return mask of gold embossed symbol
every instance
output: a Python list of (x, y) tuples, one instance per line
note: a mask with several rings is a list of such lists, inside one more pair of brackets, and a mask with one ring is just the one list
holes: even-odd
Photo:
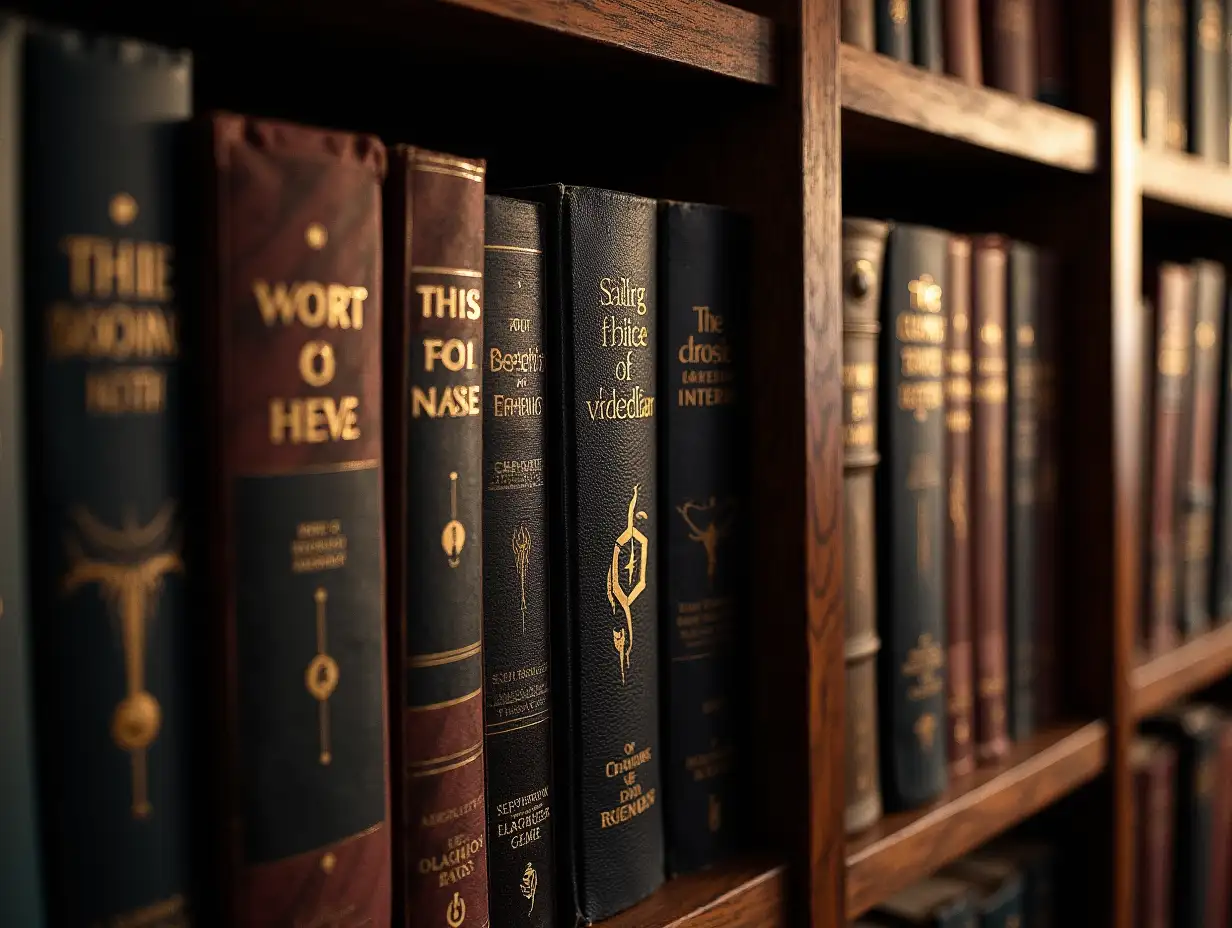
[(455, 472), (450, 472), (451, 489), (451, 518), (442, 531), (441, 542), (451, 568), (456, 568), (460, 563), (460, 556), (466, 540), (466, 529), (457, 517), (457, 480), (459, 475)]
[(901, 25), (907, 21), (908, 0), (890, 0), (889, 11), (891, 20), (896, 24)]
[(1208, 350), (1214, 346), (1216, 336), (1214, 328), (1209, 322), (1201, 321), (1195, 329), (1195, 339), (1198, 347), (1204, 350)]
[(528, 917), (533, 911), (533, 909), (538, 880), (537, 873), (532, 864), (528, 862), (522, 876), (520, 884), (520, 890), (523, 896), (530, 901), (530, 908), (528, 911)]
[(125, 670), (126, 694), (112, 714), (111, 734), (115, 744), (130, 755), (132, 772), (132, 815), (140, 820), (152, 814), (148, 784), (147, 751), (158, 735), (161, 724), (161, 708), (157, 700), (145, 687), (145, 663), (146, 633), (165, 575), (184, 570), (174, 533), (175, 502), (167, 502), (146, 526), (137, 526), (129, 514), (118, 531), (104, 524), (83, 508), (72, 514), (82, 541), (94, 550), (94, 557), (87, 554), (72, 536), (66, 543), (70, 566), (61, 583), (66, 595), (85, 585), (97, 585), (118, 617)]
[(465, 900), (461, 897), (459, 892), (455, 892), (446, 909), (446, 920), (450, 928), (459, 928), (465, 920), (466, 914), (466, 907)]
[(935, 716), (931, 713), (924, 713), (914, 724), (913, 729), (917, 737), (922, 748), (927, 749), (932, 746), (937, 724)]
[[(635, 525), (635, 519), (647, 520), (647, 513), (636, 509), (639, 486), (635, 484), (628, 509), (626, 527), (614, 544), (612, 558), (607, 577), (607, 595), (614, 614), (618, 602), (621, 606), (625, 617), (625, 627), (613, 630), (614, 647), (618, 654), (622, 685), (627, 681), (627, 672), (630, 668), (630, 657), (633, 640), (632, 605), (646, 588), (647, 579), (648, 545), (646, 537)], [(622, 555), (627, 549), (627, 559), (624, 565), (620, 563)]]
[(330, 744), (330, 721), (328, 701), (336, 689), (339, 681), (339, 669), (336, 661), (327, 651), (326, 605), (328, 600), (328, 594), (324, 587), (318, 587), (315, 591), (317, 652), (305, 670), (305, 685), (310, 694), (318, 703), (320, 751), (319, 758), (320, 765), (329, 765), (333, 759)]
[(117, 225), (126, 226), (134, 221), (138, 213), (138, 204), (131, 195), (122, 192), (113, 196), (108, 206), (108, 212), (110, 220)]
[(529, 564), (532, 542), (531, 534), (523, 522), (514, 532), (511, 541), (515, 564), (519, 575), (521, 594), (522, 630), (525, 634), (527, 605), (526, 592), (526, 575)]
[(328, 875), (332, 873), (336, 865), (336, 857), (332, 852), (328, 852), (321, 858), (320, 865), (323, 872)]
[(719, 542), (730, 534), (736, 513), (736, 501), (732, 498), (727, 498), (718, 503), (713, 495), (705, 504), (699, 504), (690, 499), (676, 509), (690, 529), (689, 538), (703, 546), (707, 560), (707, 575), (710, 587), (713, 588), (717, 564), (717, 551)]
[(313, 223), (309, 224), (305, 232), (305, 242), (312, 250), (320, 250), (324, 247), (328, 240), (328, 234), (326, 229), (319, 223)]

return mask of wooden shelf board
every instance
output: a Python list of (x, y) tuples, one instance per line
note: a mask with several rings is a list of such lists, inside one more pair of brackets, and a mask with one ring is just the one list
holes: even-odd
[[(968, 86), (949, 76), (929, 72), (844, 43), (840, 52), (840, 94), (845, 142), (851, 128), (860, 136), (875, 135), (881, 130), (898, 127), (1070, 171), (1091, 173), (1098, 166), (1095, 123), (1086, 117), (986, 88)], [(867, 119), (872, 125), (849, 125)], [(914, 157), (915, 152), (903, 151), (904, 157)]]
[(1053, 727), (1014, 747), (1004, 761), (955, 780), (939, 800), (920, 809), (887, 816), (869, 830), (849, 840), (847, 850), (846, 909), (848, 919), (854, 919), (893, 894), (974, 849), (1097, 776), (1107, 765), (1109, 737), (1105, 722)]
[(628, 910), (597, 924), (595, 928), (764, 928), (785, 928), (787, 921), (785, 871), (783, 865), (738, 861), (669, 880), (649, 898)]
[(1144, 660), (1137, 665), (1131, 674), (1131, 715), (1136, 720), (1145, 717), (1217, 681), (1232, 672), (1232, 621), (1228, 621), (1166, 653)]
[(1228, 166), (1204, 161), (1193, 155), (1144, 147), (1140, 149), (1139, 168), (1141, 192), (1146, 200), (1202, 215), (1232, 218), (1232, 170)]

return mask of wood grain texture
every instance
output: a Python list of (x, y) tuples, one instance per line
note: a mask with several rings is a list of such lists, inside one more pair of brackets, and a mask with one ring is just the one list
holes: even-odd
[(844, 132), (876, 133), (879, 123), (890, 123), (1070, 171), (1091, 172), (1098, 166), (1095, 122), (1077, 114), (982, 87), (969, 86), (950, 76), (931, 73), (852, 46), (842, 45), (840, 63), (841, 102), (845, 115), (858, 114), (857, 119), (845, 119)]
[(1134, 668), (1131, 679), (1131, 714), (1134, 721), (1143, 718), (1222, 679), (1232, 673), (1232, 621), (1226, 621), (1221, 625), (1170, 651), (1143, 662)]
[(1143, 148), (1139, 156), (1139, 175), (1142, 198), (1202, 215), (1232, 218), (1232, 170), (1226, 165), (1207, 162), (1188, 154)]
[(784, 866), (737, 862), (670, 880), (652, 896), (627, 911), (597, 924), (596, 928), (750, 928), (784, 928), (790, 923), (787, 915), (786, 874)]
[(855, 918), (893, 894), (961, 856), (1094, 778), (1105, 768), (1108, 754), (1108, 728), (1101, 722), (1052, 728), (1013, 748), (1004, 761), (955, 780), (939, 800), (919, 810), (892, 815), (849, 843), (847, 855), (846, 917)]

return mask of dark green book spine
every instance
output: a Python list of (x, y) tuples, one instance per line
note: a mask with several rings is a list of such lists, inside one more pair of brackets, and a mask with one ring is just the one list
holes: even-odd
[(942, 0), (912, 0), (911, 11), (911, 20), (913, 36), (913, 61), (917, 66), (936, 73), (943, 73), (945, 69), (942, 9)]
[(190, 920), (190, 813), (200, 800), (190, 783), (190, 748), (202, 735), (191, 714), (190, 609), (184, 586), (193, 566), (184, 555), (183, 389), (174, 241), (177, 214), (175, 133), (191, 109), (190, 62), (186, 56), (143, 44), (32, 27), (26, 41), (23, 191), (27, 329), (29, 336), (31, 417), (42, 425), (32, 437), (33, 597), (39, 621), (36, 642), (52, 922), (73, 928), (103, 924), (182, 925)]

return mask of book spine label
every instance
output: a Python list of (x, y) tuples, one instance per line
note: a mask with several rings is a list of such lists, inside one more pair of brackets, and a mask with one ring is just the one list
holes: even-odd
[(1009, 488), (1008, 629), (1009, 657), (1009, 735), (1018, 742), (1034, 733), (1036, 726), (1036, 686), (1039, 594), (1039, 531), (1040, 463), (1039, 348), (1037, 334), (1039, 323), (1039, 265), (1037, 249), (1018, 242), (1011, 244), (1009, 256), (1009, 323), (1006, 333), (1009, 364), (1008, 434), (1010, 450)]
[(880, 365), (881, 436), (884, 459), (878, 470), (878, 502), (879, 593), (882, 645), (879, 665), (882, 780), (886, 804), (896, 810), (915, 807), (936, 797), (947, 783), (945, 602), (944, 355), (946, 332), (943, 298), (946, 286), (948, 234), (936, 230), (900, 225), (890, 233), (885, 280)]
[(301, 924), (390, 925), (387, 804), (380, 369), (381, 311), (380, 187), (385, 165), (384, 149), (373, 139), (221, 114), (211, 118), (214, 166), (216, 275), (212, 367), (219, 404), (219, 502), (215, 534), (228, 661), (223, 671), (238, 794), (231, 801), (233, 915), (236, 925)]
[(1036, 43), (1035, 0), (983, 0), (981, 14), (984, 67), (984, 75), (987, 85), (1027, 99), (1035, 99), (1038, 91), (1038, 65)]
[(871, 51), (875, 49), (876, 39), (874, 0), (843, 0), (841, 15), (841, 37), (843, 42)]
[(876, 50), (880, 53), (907, 63), (912, 62), (913, 42), (911, 19), (911, 0), (876, 0), (876, 30), (877, 46)]
[(973, 365), (972, 498), (972, 580), (974, 616), (973, 629), (975, 680), (976, 755), (981, 761), (1003, 756), (1008, 749), (1006, 688), (1007, 684), (1007, 457), (1008, 449), (1007, 418), (1008, 377), (1007, 338), (1007, 250), (1005, 240), (995, 236), (977, 239), (974, 248), (972, 343)]
[(542, 207), (531, 202), (488, 196), (485, 202), (485, 358), (483, 391), (487, 405), (483, 424), (484, 476), (483, 525), (484, 560), (485, 749), (487, 757), (487, 826), (491, 922), (494, 928), (547, 928), (554, 924), (554, 830), (551, 773), (551, 721), (547, 509), (544, 457), (547, 443), (544, 401), (545, 362), (543, 333), (544, 249)]
[(1223, 0), (1185, 0), (1187, 13), (1189, 88), (1189, 144), (1191, 152), (1211, 161), (1227, 163), (1229, 138), (1228, 86), (1226, 42), (1224, 20)]
[(846, 681), (846, 789), (845, 828), (850, 833), (861, 831), (880, 818), (882, 812), (877, 725), (876, 660), (880, 645), (877, 630), (875, 507), (875, 471), (879, 462), (877, 428), (879, 312), (888, 226), (871, 220), (849, 219), (843, 223), (844, 326), (843, 335), (844, 448), (844, 561)]
[(747, 701), (741, 686), (740, 646), (748, 607), (740, 564), (746, 563), (743, 494), (747, 482), (739, 443), (744, 401), (742, 354), (747, 328), (749, 245), (743, 221), (723, 208), (669, 202), (661, 207), (659, 231), (662, 306), (661, 375), (667, 391), (661, 415), (663, 564), (662, 634), (665, 651), (667, 789), (672, 798), (666, 807), (668, 871), (681, 874), (715, 863), (734, 849), (739, 822), (737, 803), (738, 717)]
[(913, 31), (913, 61), (917, 66), (936, 73), (942, 73), (944, 69), (944, 56), (942, 10), (942, 0), (912, 0), (911, 15)]
[[(37, 546), (32, 555), (34, 608), (46, 793), (55, 797), (44, 825), (48, 847), (49, 914), (56, 924), (76, 926), (123, 921), (154, 925), (184, 924), (191, 918), (191, 745), (194, 739), (189, 644), (192, 630), (184, 582), (194, 566), (183, 556), (185, 488), (180, 437), (184, 428), (179, 309), (173, 261), (177, 211), (173, 133), (190, 109), (189, 60), (151, 46), (31, 28), (25, 44), (24, 264), (31, 395), (33, 469), (31, 519)], [(16, 346), (5, 345), (5, 360), (17, 360)]]
[(971, 499), (972, 354), (971, 349), (971, 240), (957, 235), (949, 243), (946, 304), (948, 325), (945, 361), (946, 441), (947, 454), (946, 589), (948, 669), (947, 682), (948, 728), (948, 757), (951, 776), (967, 774), (975, 767), (974, 735), (974, 660), (972, 652), (972, 597), (970, 525)]
[(401, 820), (400, 872), (403, 918), (414, 924), (422, 913), (445, 924), (488, 926), (488, 862), (484, 783), (483, 618), (483, 383), (484, 163), (416, 148), (397, 148), (393, 155), (388, 199), (390, 287), (397, 305), (385, 346), (397, 355), (387, 414), (398, 418), (389, 424), (397, 437), (390, 472), (390, 517), (398, 542), (389, 554), (397, 585), (393, 664), (399, 677), (396, 776)]
[(983, 82), (979, 0), (945, 0), (943, 22), (944, 40), (944, 59), (947, 72), (969, 85), (980, 86)]
[(1141, 74), (1142, 134), (1145, 145), (1154, 148), (1163, 148), (1167, 145), (1169, 108), (1168, 93), (1168, 72), (1169, 66), (1168, 31), (1165, 21), (1165, 0), (1142, 0), (1140, 25), (1141, 33)]

